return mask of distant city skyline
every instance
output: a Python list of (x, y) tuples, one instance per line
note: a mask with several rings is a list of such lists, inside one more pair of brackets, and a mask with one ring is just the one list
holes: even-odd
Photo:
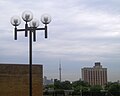
[[(44, 32), (37, 32), (37, 41), (33, 43), (33, 64), (43, 64), (43, 68), (44, 75), (50, 78), (59, 78), (59, 60), (61, 60), (62, 73), (62, 80), (69, 80), (73, 81), (81, 78), (80, 72), (81, 68), (85, 67), (93, 66), (94, 62), (99, 61), (102, 65), (108, 69), (108, 81), (115, 81), (120, 80), (120, 42), (120, 0), (51, 0), (53, 1), (47, 0), (22, 0), (18, 1), (14, 0), (0, 0), (0, 29), (0, 63), (28, 64), (28, 38), (25, 38), (23, 32), (18, 33), (18, 39), (16, 42), (13, 38), (13, 27), (10, 23), (10, 20), (13, 15), (17, 15), (21, 17), (22, 13), (26, 10), (30, 10), (34, 14), (34, 18), (37, 18), (40, 22), (41, 14), (47, 13), (52, 16), (52, 20), (48, 27), (48, 39), (44, 39)], [(23, 28), (24, 24), (23, 25), (23, 21), (19, 27), (19, 28)], [(42, 23), (40, 23), (41, 28), (42, 27)]]
[(50, 78), (52, 79), (48, 79), (47, 76), (44, 76), (43, 79), (43, 85), (47, 85), (54, 84), (54, 79)]
[[(82, 72), (81, 69), (84, 69), (85, 68), (85, 69), (88, 68), (89, 69), (89, 68), (92, 68), (92, 66), (94, 66), (94, 63), (100, 63), (101, 64), (101, 62), (97, 61), (92, 64), (91, 64), (91, 66), (88, 66), (87, 65), (83, 67), (80, 69), (80, 73), (78, 74), (78, 77), (77, 74), (73, 74), (76, 75), (78, 78), (77, 79), (64, 79), (64, 74), (61, 69), (61, 76), (60, 76), (60, 65), (58, 64), (58, 70), (57, 70), (57, 75), (56, 78), (53, 77), (49, 77), (49, 76), (47, 77), (46, 75), (45, 77), (47, 77), (48, 80), (50, 80), (50, 79), (57, 79), (61, 81), (69, 80), (68, 81), (76, 81), (80, 79), (80, 80), (84, 80), (82, 79)], [(106, 78), (108, 78), (106, 79), (107, 80), (107, 82), (118, 82), (119, 81), (119, 79), (117, 80), (115, 79), (115, 80), (111, 80), (109, 79), (109, 76), (108, 76), (109, 74), (108, 74), (109, 72), (106, 73), (107, 74), (107, 77)], [(109, 69), (105, 67), (105, 68), (102, 69)], [(63, 65), (60, 62), (61, 66)], [(72, 74), (71, 71), (70, 74)], [(62, 69), (62, 67), (61, 68)], [(102, 65), (101, 65), (102, 66)], [(103, 67), (104, 67), (104, 66)], [(72, 76), (72, 75), (71, 75)], [(61, 78), (60, 78), (61, 77)], [(107, 80), (108, 79), (108, 80)]]

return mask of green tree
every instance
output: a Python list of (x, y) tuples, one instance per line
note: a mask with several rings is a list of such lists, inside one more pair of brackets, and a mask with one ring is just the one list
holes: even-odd
[(100, 92), (102, 90), (102, 86), (98, 85), (93, 85), (95, 86), (91, 86), (90, 89), (91, 92)]
[(108, 94), (110, 94), (110, 96), (120, 96), (120, 83), (116, 82), (114, 82), (110, 84), (108, 88)]
[(108, 90), (111, 85), (115, 83), (109, 82), (105, 85), (105, 90)]
[(74, 88), (75, 93), (79, 94), (81, 90), (83, 92), (89, 91), (88, 90), (90, 86), (88, 83), (81, 80), (77, 80), (79, 81), (74, 81), (72, 84), (73, 90)]
[(73, 87), (80, 86), (89, 87), (90, 85), (88, 83), (81, 80), (77, 80), (79, 81), (74, 81), (72, 84)]
[(66, 81), (60, 82), (59, 80), (55, 79), (54, 82), (54, 88), (57, 89), (61, 89), (68, 90), (72, 89), (72, 85), (71, 85), (70, 81)]
[(49, 88), (47, 89), (54, 89), (54, 84), (50, 84), (46, 86)]
[(63, 89), (68, 90), (72, 89), (72, 85), (71, 85), (70, 81), (65, 81), (63, 82), (62, 83), (62, 87)]
[(109, 92), (120, 92), (120, 84), (119, 83), (115, 83), (111, 85), (108, 89)]
[(55, 79), (54, 82), (54, 88), (57, 89), (62, 89), (62, 84), (59, 80)]

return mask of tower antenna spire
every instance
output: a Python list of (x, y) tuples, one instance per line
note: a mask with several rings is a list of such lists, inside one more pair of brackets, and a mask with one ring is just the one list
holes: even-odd
[(59, 79), (61, 83), (61, 69), (62, 71), (61, 66), (61, 60), (59, 60)]

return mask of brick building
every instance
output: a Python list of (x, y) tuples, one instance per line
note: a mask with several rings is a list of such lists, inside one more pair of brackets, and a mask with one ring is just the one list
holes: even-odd
[[(27, 64), (0, 64), (0, 96), (29, 96), (29, 65)], [(42, 65), (33, 65), (32, 68), (32, 75), (33, 79), (32, 77), (33, 82), (32, 80), (33, 86), (32, 84), (33, 88), (33, 96), (42, 96), (43, 94), (42, 88), (43, 82), (43, 69)]]
[(102, 86), (106, 84), (107, 82), (107, 68), (102, 68), (102, 64), (101, 66), (100, 62), (96, 62), (95, 65), (95, 66), (88, 68), (90, 67), (86, 67), (82, 68), (82, 80), (86, 81), (87, 82), (91, 85), (101, 85)]

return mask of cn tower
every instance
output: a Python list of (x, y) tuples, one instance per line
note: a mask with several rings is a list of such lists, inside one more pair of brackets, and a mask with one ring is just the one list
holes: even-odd
[(59, 60), (59, 79), (61, 83), (61, 69), (62, 71), (61, 66), (61, 60)]

